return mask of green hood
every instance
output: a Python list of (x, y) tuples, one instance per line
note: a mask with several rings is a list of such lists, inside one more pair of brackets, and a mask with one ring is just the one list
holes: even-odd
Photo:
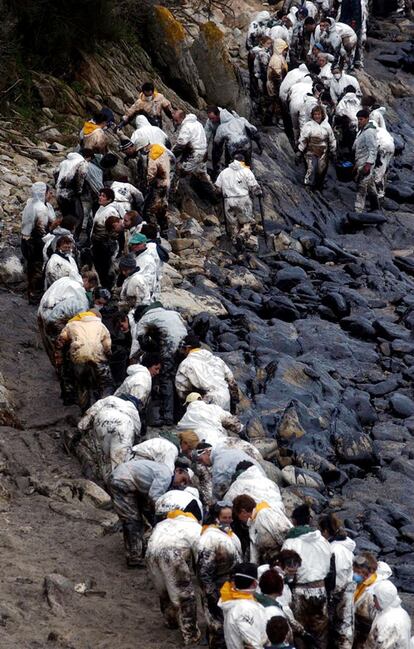
[(289, 532), (287, 535), (287, 538), (296, 538), (314, 531), (314, 530), (315, 529), (310, 526), (306, 525), (303, 526), (293, 527)]

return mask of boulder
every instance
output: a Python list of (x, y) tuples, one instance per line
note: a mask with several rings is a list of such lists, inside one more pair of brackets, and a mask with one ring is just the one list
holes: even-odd
[(25, 281), (25, 276), (21, 260), (15, 253), (14, 249), (8, 248), (4, 248), (0, 250), (0, 284), (8, 287), (12, 287)]
[(407, 418), (414, 415), (414, 401), (406, 395), (399, 393), (394, 393), (390, 399), (390, 405), (395, 414), (399, 417), (403, 418)]
[(184, 318), (188, 319), (197, 315), (203, 311), (216, 316), (223, 316), (227, 315), (227, 310), (218, 299), (209, 295), (197, 296), (184, 289), (177, 288), (162, 290), (161, 299), (164, 307), (178, 310), (182, 314)]
[(57, 573), (51, 573), (44, 578), (44, 595), (50, 608), (55, 615), (66, 616), (65, 607), (68, 603), (69, 604), (74, 595), (74, 584), (67, 578)]

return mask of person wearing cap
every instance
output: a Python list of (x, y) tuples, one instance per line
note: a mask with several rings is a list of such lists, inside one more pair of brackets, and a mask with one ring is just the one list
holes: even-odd
[(144, 550), (143, 540), (144, 534), (144, 516), (149, 523), (153, 522), (154, 509), (156, 500), (170, 489), (181, 489), (189, 485), (190, 479), (187, 469), (177, 468), (173, 471), (165, 465), (150, 460), (138, 459), (131, 459), (118, 465), (112, 472), (108, 481), (108, 485), (113, 502), (114, 508), (122, 523), (123, 528), (126, 559), (128, 567), (142, 567)]
[(150, 577), (159, 596), (160, 608), (168, 628), (179, 628), (182, 636), (184, 646), (197, 644), (201, 636), (197, 621), (197, 598), (193, 583), (193, 572), (192, 567), (197, 558), (198, 543), (202, 529), (201, 524), (201, 513), (197, 500), (193, 499), (184, 509), (178, 509), (168, 512), (166, 518), (155, 526), (149, 540), (146, 555), (146, 563)]
[(218, 606), (222, 609), (224, 617), (224, 631), (225, 645), (227, 649), (244, 649), (248, 647), (254, 649), (262, 649), (267, 640), (266, 631), (267, 619), (265, 609), (255, 598), (255, 594), (258, 584), (257, 566), (252, 563), (240, 563), (235, 566), (231, 579), (222, 585)]
[(178, 368), (175, 380), (175, 386), (179, 397), (183, 402), (190, 392), (199, 391), (207, 403), (214, 403), (226, 410), (231, 410), (231, 396), (234, 401), (238, 402), (238, 387), (232, 372), (223, 360), (206, 349), (200, 348), (200, 341), (195, 334), (189, 333), (182, 342), (179, 350), (184, 358)]
[(292, 513), (292, 521), (294, 526), (288, 533), (282, 549), (295, 550), (303, 560), (297, 572), (297, 578), (292, 591), (293, 596), (292, 609), (295, 617), (314, 638), (314, 644), (316, 649), (328, 649), (328, 623), (327, 595), (325, 581), (331, 570), (331, 562), (332, 552), (329, 542), (322, 536), (320, 531), (310, 527), (311, 512), (308, 505), (299, 505)]
[(186, 412), (177, 424), (177, 428), (181, 430), (189, 428), (196, 432), (200, 440), (209, 444), (214, 447), (229, 435), (239, 435), (243, 428), (242, 424), (238, 418), (218, 405), (211, 403), (206, 403), (202, 398), (200, 394), (196, 392), (189, 393), (185, 400)]
[(130, 394), (124, 393), (118, 396), (112, 395), (96, 401), (86, 412), (78, 423), (78, 433), (72, 442), (77, 456), (81, 462), (83, 473), (90, 476), (100, 484), (105, 487), (112, 470), (117, 466), (133, 457), (132, 449), (136, 440), (140, 438), (141, 430), (141, 422), (139, 412), (140, 404), (138, 399)]
[[(119, 148), (120, 152), (124, 155), (124, 163), (127, 168), (129, 173), (129, 182), (140, 190), (143, 195), (145, 194), (146, 186), (146, 172), (143, 159), (136, 144), (129, 138), (122, 137), (120, 141)], [(149, 142), (149, 140), (146, 136), (145, 143)]]
[(163, 112), (169, 119), (173, 119), (171, 102), (165, 98), (163, 94), (156, 90), (153, 82), (145, 82), (142, 86), (138, 98), (124, 114), (122, 120), (118, 126), (118, 129), (122, 129), (136, 114), (145, 115), (151, 125), (156, 126), (162, 129), (162, 118)]
[[(164, 308), (161, 302), (155, 300), (151, 304), (138, 306), (135, 310), (134, 315), (135, 326), (133, 332), (133, 341), (131, 351), (133, 353), (140, 349), (144, 351), (157, 350), (160, 354), (162, 365), (162, 371), (159, 378), (159, 416), (154, 418), (153, 425), (173, 425), (175, 420), (174, 411), (174, 379), (177, 368), (177, 351), (182, 341), (187, 334), (187, 328), (184, 321), (178, 312)], [(187, 429), (192, 427), (188, 425)]]
[(377, 611), (366, 643), (366, 649), (409, 649), (412, 647), (411, 640), (411, 620), (406, 610), (402, 608), (401, 603), (396, 586), (391, 582), (387, 580), (375, 584), (372, 589), (374, 602), (374, 605)]
[(124, 275), (125, 279), (122, 285), (120, 296), (121, 302), (124, 302), (130, 310), (142, 304), (149, 305), (154, 301), (159, 299), (161, 291), (160, 282), (160, 274), (158, 266), (153, 254), (147, 248), (147, 237), (141, 233), (136, 233), (129, 239), (129, 245), (130, 253), (121, 258), (119, 265), (120, 273)]
[(311, 111), (311, 119), (302, 127), (298, 145), (298, 151), (296, 155), (296, 160), (300, 160), (300, 156), (304, 156), (306, 163), (306, 172), (304, 180), (304, 185), (314, 189), (322, 189), (330, 158), (335, 158), (336, 154), (336, 140), (332, 129), (326, 118), (326, 114), (324, 108), (319, 105), (315, 105)]
[(229, 166), (220, 173), (215, 183), (223, 198), (224, 214), (231, 239), (234, 243), (237, 250), (241, 252), (246, 248), (253, 250), (258, 250), (258, 238), (253, 233), (255, 226), (255, 221), (253, 213), (253, 196), (262, 196), (262, 191), (253, 173), (246, 164), (243, 154), (236, 154)]
[(330, 94), (335, 107), (345, 93), (345, 89), (349, 86), (353, 86), (356, 92), (360, 93), (360, 86), (358, 81), (355, 76), (345, 73), (339, 64), (334, 64), (332, 67), (332, 78), (330, 82)]
[(378, 562), (374, 555), (368, 552), (362, 552), (361, 554), (354, 557), (353, 566), (353, 580), (357, 586), (354, 595), (355, 619), (355, 628), (353, 649), (365, 649), (368, 636), (376, 614), (376, 610), (373, 595), (373, 586), (388, 579), (392, 576), (392, 571), (387, 563), (380, 561)]
[(106, 222), (110, 217), (114, 217), (115, 221), (121, 221), (120, 215), (114, 204), (115, 195), (112, 189), (105, 187), (99, 191), (99, 196), (98, 201), (100, 207), (94, 215), (91, 236), (92, 250), (92, 257), (96, 272), (98, 273), (102, 286), (110, 290), (114, 284), (115, 278), (114, 261), (118, 253), (119, 246), (115, 235), (110, 232), (106, 229)]
[(111, 392), (113, 388), (112, 378), (108, 360), (111, 353), (111, 338), (108, 329), (102, 324), (99, 312), (86, 310), (72, 317), (65, 326), (55, 341), (55, 365), (59, 372), (64, 364), (64, 358), (71, 361), (72, 377), (60, 374), (62, 390), (62, 396), (67, 395), (76, 390), (78, 404), (83, 414), (91, 405), (92, 392), (100, 398)]
[(256, 500), (246, 494), (242, 494), (233, 498), (233, 515), (242, 523), (247, 524), (249, 528), (250, 546), (250, 560), (260, 565), (271, 561), (280, 550), (288, 532), (293, 527), (284, 512), (284, 507), (280, 500), (280, 507), (276, 508), (271, 506), (266, 500)]
[[(170, 436), (170, 439), (159, 437), (155, 437), (141, 442), (135, 445), (132, 450), (135, 458), (147, 459), (164, 464), (173, 470), (176, 462), (179, 457), (191, 457), (192, 452), (196, 447), (199, 442), (198, 436), (192, 430), (180, 431), (176, 436)], [(174, 442), (169, 440), (174, 439)]]
[(376, 124), (370, 121), (370, 114), (368, 110), (362, 109), (356, 115), (358, 122), (358, 131), (353, 145), (353, 149), (355, 156), (355, 173), (357, 188), (354, 211), (359, 213), (364, 211), (367, 195), (369, 196), (371, 208), (374, 210), (379, 208), (378, 195), (374, 172), (379, 148)]
[(356, 545), (354, 541), (347, 536), (342, 520), (332, 513), (319, 518), (319, 527), (322, 534), (330, 543), (335, 562), (335, 583), (329, 591), (329, 610), (331, 638), (340, 649), (352, 649), (354, 632), (354, 599), (355, 583), (353, 579), (353, 568), (354, 552)]
[(230, 505), (224, 502), (219, 502), (212, 508), (211, 523), (204, 526), (198, 545), (198, 555), (196, 567), (196, 571), (201, 590), (204, 614), (206, 620), (208, 641), (210, 649), (224, 649), (223, 612), (218, 606), (220, 595), (220, 590), (226, 581), (229, 581), (234, 567), (242, 560), (241, 542), (231, 528), (232, 520), (232, 509)]
[(106, 134), (106, 130), (116, 123), (113, 112), (107, 108), (102, 108), (100, 112), (95, 115), (92, 119), (85, 122), (80, 133), (80, 140), (81, 146), (92, 150), (94, 154), (99, 154), (103, 155), (107, 153), (108, 149), (108, 138)]
[(45, 281), (44, 285), (45, 291), (57, 280), (63, 277), (70, 277), (81, 284), (82, 279), (75, 259), (73, 253), (75, 246), (73, 238), (67, 235), (61, 235), (56, 242), (56, 249), (45, 265), (44, 270)]

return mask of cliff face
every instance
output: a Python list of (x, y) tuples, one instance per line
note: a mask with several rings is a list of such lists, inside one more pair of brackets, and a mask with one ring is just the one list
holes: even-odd
[[(414, 488), (414, 402), (411, 385), (414, 374), (414, 299), (414, 193), (412, 178), (414, 164), (413, 81), (409, 71), (413, 24), (409, 21), (372, 20), (365, 70), (357, 74), (364, 91), (376, 94), (387, 108), (387, 123), (397, 142), (397, 153), (390, 174), (384, 214), (375, 221), (350, 219), (355, 187), (338, 182), (331, 168), (324, 193), (309, 194), (302, 186), (302, 169), (294, 166), (293, 153), (285, 133), (277, 128), (264, 128), (265, 154), (254, 158), (254, 170), (263, 187), (269, 246), (262, 240), (259, 254), (233, 257), (228, 251), (218, 210), (200, 200), (186, 183), (168, 215), (175, 228), (173, 252), (163, 287), (163, 303), (181, 310), (206, 343), (233, 368), (244, 394), (240, 412), (250, 439), (276, 460), (275, 477), (284, 485), (283, 496), (288, 511), (306, 497), (318, 513), (334, 507), (353, 531), (359, 548), (372, 550), (392, 565), (397, 586), (412, 594), (414, 504), (406, 497)], [(102, 535), (113, 527), (111, 516), (78, 499), (79, 466), (64, 450), (61, 438), (71, 438), (77, 412), (60, 406), (55, 381), (36, 336), (35, 313), (16, 293), (0, 293), (2, 310), (10, 315), (1, 324), (0, 363), (7, 387), (8, 428), (0, 429), (6, 492), (0, 492), (0, 510), (8, 521), (5, 534), (7, 550), (7, 595), (3, 618), (4, 647), (40, 647), (49, 636), (48, 646), (87, 648), (93, 640), (99, 649), (111, 646), (135, 647), (137, 631), (143, 647), (179, 646), (178, 637), (160, 628), (154, 593), (149, 590), (144, 576), (132, 577), (123, 569), (120, 534)], [(134, 40), (99, 45), (95, 54), (83, 56), (71, 81), (33, 71), (31, 119), (9, 110), (7, 119), (0, 122), (0, 197), (4, 214), (0, 260), (0, 278), (8, 288), (18, 292), (24, 281), (16, 254), (21, 210), (33, 180), (50, 180), (52, 170), (75, 143), (84, 118), (104, 103), (120, 117), (143, 81), (151, 78), (175, 105), (201, 114), (206, 104), (214, 101), (248, 115), (244, 36), (250, 13), (261, 4), (234, 2), (234, 17), (214, 10), (211, 20), (191, 6), (173, 10), (157, 6), (143, 48)], [(56, 594), (45, 604), (41, 599), (43, 576), (58, 572), (70, 583), (49, 579), (47, 589)], [(98, 601), (74, 593), (73, 584), (88, 582), (88, 589), (107, 593)], [(323, 482), (313, 479), (315, 470)]]

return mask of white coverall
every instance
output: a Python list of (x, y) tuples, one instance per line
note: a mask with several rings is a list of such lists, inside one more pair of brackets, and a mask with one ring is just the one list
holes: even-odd
[(390, 164), (395, 152), (395, 148), (394, 139), (387, 129), (379, 127), (377, 127), (378, 154), (374, 172), (374, 177), (379, 199), (385, 197), (385, 185), (387, 172)]
[(178, 449), (173, 443), (166, 439), (162, 438), (154, 437), (133, 446), (132, 450), (134, 458), (150, 460), (166, 465), (173, 473), (175, 468), (175, 462), (178, 456)]
[[(246, 469), (233, 483), (229, 488), (224, 498), (225, 501), (233, 501), (236, 496), (244, 494), (251, 496), (257, 503), (264, 501), (268, 503), (275, 511), (285, 510), (283, 504), (279, 488), (277, 484), (265, 476), (264, 471), (257, 465)], [(252, 458), (248, 458), (253, 462)]]
[[(218, 446), (211, 452), (212, 472), (213, 492), (217, 500), (222, 499), (225, 493), (229, 488), (232, 482), (233, 476), (239, 463), (244, 461), (252, 463), (256, 466), (258, 470), (255, 477), (266, 480), (264, 472), (259, 466), (257, 461), (242, 450), (238, 449), (229, 449), (225, 447)], [(224, 499), (231, 502), (234, 498), (228, 498), (228, 493)]]
[(366, 643), (366, 649), (410, 649), (411, 635), (411, 620), (406, 610), (402, 608), (397, 589), (393, 583), (387, 580), (375, 584), (372, 588), (373, 594), (376, 598), (381, 610), (377, 611)]
[(222, 440), (228, 436), (228, 431), (239, 434), (242, 429), (242, 425), (239, 420), (228, 411), (215, 404), (208, 404), (201, 400), (197, 400), (188, 404), (186, 412), (177, 425), (178, 430), (194, 430), (200, 440), (212, 445), (214, 447)]
[(292, 610), (296, 619), (304, 626), (305, 630), (318, 639), (317, 649), (328, 649), (328, 623), (327, 596), (324, 581), (330, 569), (331, 557), (331, 546), (322, 536), (319, 530), (309, 528), (309, 532), (300, 533), (295, 535), (297, 529), (299, 533), (300, 528), (294, 528), (284, 542), (282, 549), (295, 550), (302, 559), (302, 563), (298, 570), (293, 592)]
[(114, 394), (115, 396), (119, 396), (122, 394), (130, 394), (140, 400), (143, 405), (146, 405), (150, 396), (152, 387), (152, 378), (148, 369), (138, 363), (128, 366), (127, 375), (122, 384), (118, 388)]
[(356, 131), (358, 122), (356, 115), (362, 107), (359, 97), (353, 92), (347, 92), (342, 98), (339, 102), (336, 107), (335, 114), (339, 117), (346, 117), (349, 119), (350, 127)]
[(204, 128), (195, 115), (191, 113), (186, 116), (181, 125), (179, 133), (176, 142), (176, 146), (185, 148), (184, 158), (179, 164), (183, 172), (187, 174), (192, 174), (204, 179), (208, 179), (206, 163), (207, 155), (207, 140)]
[(78, 282), (82, 283), (82, 278), (75, 260), (71, 254), (64, 255), (56, 252), (57, 253), (52, 254), (45, 267), (45, 291), (56, 281), (64, 277), (68, 277)]
[(132, 210), (132, 203), (134, 202), (137, 209), (142, 207), (144, 200), (142, 193), (133, 185), (131, 183), (114, 181), (110, 187), (115, 192), (115, 198), (113, 202), (113, 205), (117, 210), (122, 219), (126, 212)]
[(285, 77), (281, 83), (279, 91), (279, 98), (282, 103), (285, 104), (287, 103), (290, 89), (297, 83), (303, 80), (306, 75), (309, 74), (306, 64), (302, 62), (299, 67), (292, 70), (287, 73)]
[(313, 118), (310, 121), (306, 122), (301, 131), (298, 145), (298, 149), (305, 157), (307, 169), (304, 181), (305, 185), (313, 186), (319, 185), (323, 182), (329, 163), (329, 154), (334, 157), (336, 153), (336, 140), (332, 129), (329, 123), (326, 119), (319, 125)]
[(137, 270), (127, 277), (122, 284), (120, 295), (120, 301), (124, 303), (131, 309), (142, 304), (147, 305), (160, 298), (159, 271), (154, 256), (149, 249), (145, 249), (136, 256)]
[(145, 115), (138, 115), (135, 121), (136, 129), (131, 136), (131, 141), (135, 144), (142, 140), (151, 144), (160, 144), (166, 147), (169, 139), (162, 129), (156, 126), (152, 126)]
[(246, 41), (246, 49), (251, 50), (259, 41), (260, 37), (266, 35), (267, 29), (267, 23), (270, 18), (270, 13), (267, 11), (262, 11), (257, 14), (255, 18), (250, 24), (248, 30)]
[[(358, 131), (356, 137), (353, 147), (355, 154), (355, 166), (357, 174), (356, 178), (357, 186), (357, 191), (355, 203), (355, 211), (360, 212), (364, 211), (367, 194), (371, 194), (376, 200), (378, 195), (376, 187), (374, 174), (376, 161), (378, 152), (378, 146), (377, 128), (374, 123), (369, 122), (366, 126)], [(365, 174), (363, 170), (365, 164), (371, 164), (369, 173)]]
[(261, 193), (260, 187), (253, 173), (246, 164), (235, 159), (229, 166), (220, 173), (215, 183), (221, 192), (224, 199), (225, 215), (229, 229), (229, 234), (232, 239), (240, 239), (246, 246), (252, 234), (252, 227), (255, 223), (253, 212), (253, 204), (251, 195), (257, 195)]
[[(267, 620), (265, 608), (254, 599), (225, 599), (222, 594), (219, 603), (224, 615), (224, 636), (227, 649), (244, 649), (249, 646), (252, 649), (262, 649), (267, 642), (266, 629)], [(247, 591), (239, 591), (243, 593)]]
[(268, 502), (265, 501), (257, 502), (256, 507), (253, 511), (253, 516), (248, 523), (249, 527), (250, 547), (250, 561), (257, 564), (261, 563), (268, 562), (278, 554), (285, 539), (286, 535), (292, 526), (292, 524), (283, 511), (283, 504), (279, 509), (272, 508)]
[(169, 512), (179, 509), (184, 511), (191, 501), (195, 500), (199, 507), (201, 515), (203, 512), (203, 507), (200, 498), (198, 489), (194, 487), (187, 487), (183, 490), (173, 489), (168, 491), (156, 500), (155, 505), (155, 515), (163, 519)]
[(387, 129), (385, 119), (386, 108), (382, 106), (373, 109), (370, 114), (370, 121), (374, 122), (377, 126), (382, 128)]
[(360, 594), (357, 587), (354, 598), (355, 624), (355, 639), (358, 640), (360, 645), (366, 640), (368, 634), (368, 630), (371, 626), (376, 614), (373, 597), (373, 585), (389, 579), (392, 575), (392, 570), (386, 562), (379, 561), (374, 581), (372, 585), (363, 589)]
[(340, 649), (352, 649), (354, 634), (354, 599), (355, 584), (353, 581), (353, 568), (354, 550), (356, 545), (354, 541), (348, 537), (342, 540), (335, 540), (330, 543), (332, 552), (335, 557), (336, 579), (335, 589), (331, 594), (329, 609), (330, 613), (330, 624), (337, 644)]
[(330, 94), (335, 106), (339, 101), (344, 92), (345, 88), (349, 86), (353, 86), (358, 93), (360, 92), (360, 86), (358, 80), (353, 75), (342, 72), (340, 78), (336, 79), (334, 75), (330, 82)]
[(223, 360), (206, 349), (199, 348), (191, 350), (187, 356), (179, 365), (175, 379), (175, 384), (178, 395), (180, 399), (184, 400), (187, 394), (194, 391), (204, 394), (207, 402), (214, 403), (221, 406), (224, 410), (230, 410), (230, 397), (229, 384), (234, 384), (234, 377), (232, 372)]
[(196, 595), (192, 581), (192, 563), (197, 557), (198, 544), (202, 528), (193, 515), (176, 510), (167, 515), (166, 519), (158, 523), (154, 529), (149, 540), (146, 555), (146, 561), (149, 573), (160, 599), (160, 607), (168, 626), (178, 621), (185, 645), (198, 642), (200, 633), (197, 623), (197, 608)]
[(303, 79), (295, 83), (290, 89), (288, 93), (288, 97), (289, 109), (292, 125), (295, 143), (297, 143), (300, 134), (299, 119), (300, 110), (303, 104), (305, 96), (312, 91), (312, 81), (311, 77), (304, 77)]
[(132, 448), (135, 438), (140, 436), (141, 424), (139, 414), (134, 404), (115, 396), (109, 396), (98, 401), (89, 408), (78, 424), (78, 429), (82, 434), (80, 444), (82, 457), (87, 457), (94, 466), (97, 473), (96, 477), (105, 484), (113, 468), (128, 460), (132, 457)]

